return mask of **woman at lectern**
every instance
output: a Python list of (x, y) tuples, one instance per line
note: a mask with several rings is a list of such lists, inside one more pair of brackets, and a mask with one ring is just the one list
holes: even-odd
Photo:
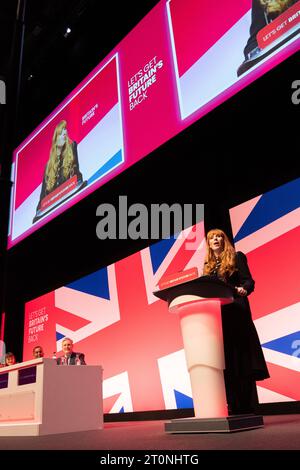
[(216, 277), (228, 283), (234, 288), (235, 296), (233, 303), (222, 306), (222, 319), (225, 359), (225, 369), (224, 373), (225, 379), (227, 399), (230, 413), (237, 414), (253, 412), (257, 401), (255, 382), (269, 377), (268, 371), (255, 326), (252, 319), (250, 307), (247, 297), (253, 292), (255, 283), (249, 269), (246, 256), (241, 252), (236, 252), (225, 233), (219, 229), (213, 229), (207, 233), (207, 251), (203, 274)]

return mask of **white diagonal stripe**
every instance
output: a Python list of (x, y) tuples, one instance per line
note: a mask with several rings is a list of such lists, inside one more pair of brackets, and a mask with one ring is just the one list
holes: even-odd
[(109, 413), (118, 413), (121, 408), (124, 407), (124, 412), (129, 412), (133, 411), (129, 382), (128, 374), (126, 370), (126, 372), (121, 373), (103, 380), (103, 399), (108, 398), (119, 393), (121, 393), (120, 397), (118, 398)]
[[(120, 314), (118, 301), (118, 297), (114, 264), (107, 267), (110, 298), (110, 300), (100, 298), (96, 296), (87, 294), (65, 287), (55, 290), (55, 306), (89, 321), (90, 323), (75, 331), (68, 328), (57, 323), (57, 330), (66, 336), (70, 336), (75, 343), (82, 340), (95, 333), (120, 320)], [(62, 339), (57, 342), (57, 351), (61, 350)]]
[(300, 302), (289, 306), (264, 316), (255, 320), (254, 322), (258, 332), (261, 343), (265, 343), (290, 334), (300, 331)]
[[(265, 359), (268, 362), (282, 367), (300, 372), (300, 358), (295, 356), (288, 355), (278, 351), (275, 351), (265, 347), (262, 347)], [(291, 352), (293, 351), (291, 347)], [(300, 381), (300, 376), (299, 379)]]
[(266, 225), (255, 232), (245, 237), (239, 241), (235, 243), (235, 247), (237, 251), (241, 251), (245, 253), (248, 253), (262, 246), (263, 245), (272, 241), (278, 237), (298, 227), (299, 227), (300, 215), (300, 207), (289, 213)]
[(178, 252), (191, 236), (192, 244), (196, 243), (194, 249), (196, 250), (193, 254), (187, 265), (182, 268), (186, 269), (197, 266), (200, 272), (203, 266), (204, 252), (203, 237), (204, 235), (203, 222), (199, 222), (199, 227), (195, 232), (203, 230), (203, 236), (196, 236), (196, 240), (194, 241), (195, 226), (192, 226), (182, 231), (180, 235), (176, 240), (161, 264), (155, 273), (153, 273), (150, 251), (149, 247), (142, 250), (141, 253), (141, 257), (148, 303), (151, 304), (159, 299), (152, 294), (157, 288), (158, 282), (166, 271)]
[(295, 400), (289, 397), (270, 390), (260, 386), (257, 386), (258, 397), (259, 399), (259, 403), (265, 403), (284, 402), (295, 401)]

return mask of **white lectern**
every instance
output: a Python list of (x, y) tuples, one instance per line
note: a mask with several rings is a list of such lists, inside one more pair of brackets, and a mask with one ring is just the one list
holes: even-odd
[(0, 436), (27, 436), (51, 434), (88, 430), (95, 430), (103, 428), (102, 383), (102, 366), (58, 366), (53, 359), (41, 358), (17, 364), (7, 367), (0, 368)]
[(223, 373), (225, 366), (221, 311), (221, 305), (233, 302), (233, 289), (221, 280), (206, 276), (196, 279), (155, 292), (156, 296), (168, 302), (169, 312), (178, 314), (180, 320), (187, 366), (190, 376), (195, 415), (195, 418), (175, 419), (165, 425), (165, 431), (175, 433), (202, 432), (229, 432), (255, 428), (264, 426), (262, 416), (250, 415), (242, 415), (228, 416), (226, 393)]

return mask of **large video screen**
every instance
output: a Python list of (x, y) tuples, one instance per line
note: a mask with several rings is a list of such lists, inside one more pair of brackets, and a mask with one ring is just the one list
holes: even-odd
[(10, 233), (11, 241), (16, 240), (24, 234), (29, 233), (46, 220), (73, 204), (91, 191), (98, 182), (102, 180), (124, 161), (124, 150), (121, 111), (118, 72), (118, 55), (115, 55), (89, 78), (87, 82), (83, 85), (37, 130), (35, 134), (16, 150), (14, 167), (15, 173), (15, 190), (13, 194), (13, 208)]
[(236, 250), (246, 253), (252, 273), (256, 282), (254, 291), (249, 298), (253, 317), (260, 339), (270, 375), (269, 379), (257, 383), (260, 403), (278, 402), (300, 400), (300, 291), (299, 287), (300, 271), (300, 178), (252, 199), (230, 210)]
[(254, 0), (214, 2), (210, 0), (168, 0), (168, 14), (176, 76), (181, 115), (183, 120), (201, 108), (206, 112), (216, 106), (222, 100), (226, 99), (259, 76), (267, 63), (270, 68), (284, 58), (281, 53), (287, 46), (291, 46), (299, 37), (300, 9), (300, 0)]
[(23, 361), (32, 359), (32, 350), (37, 345), (42, 345), (47, 357), (52, 357), (53, 351), (58, 351), (58, 356), (62, 355), (62, 339), (69, 336), (74, 342), (74, 350), (84, 352), (87, 365), (102, 365), (104, 371), (103, 392), (105, 413), (112, 413), (183, 408), (193, 406), (191, 387), (186, 364), (179, 319), (176, 314), (169, 313), (167, 303), (153, 295), (161, 279), (178, 272), (196, 268), (202, 273), (205, 251), (204, 224), (202, 220), (195, 226), (186, 229), (177, 237), (163, 240), (107, 267), (103, 268), (54, 291), (28, 302), (25, 307)]
[(299, 49), (300, 0), (254, 0), (215, 2), (208, 0), (161, 0), (155, 7), (66, 99), (14, 152), (13, 173), (13, 184), (8, 247), (12, 246), (155, 149)]

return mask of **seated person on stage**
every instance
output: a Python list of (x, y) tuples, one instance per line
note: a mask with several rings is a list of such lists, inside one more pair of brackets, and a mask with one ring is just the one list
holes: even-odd
[(299, 0), (252, 0), (252, 16), (250, 30), (250, 36), (244, 50), (245, 61), (239, 66), (237, 73), (238, 77), (244, 73), (258, 62), (264, 58), (267, 53), (265, 55), (258, 46), (257, 37), (259, 31)]
[(62, 342), (62, 346), (63, 356), (59, 357), (57, 360), (57, 364), (60, 365), (77, 365), (77, 363), (80, 363), (80, 365), (86, 365), (84, 355), (83, 353), (73, 351), (73, 341), (69, 338), (65, 338)]
[(34, 359), (36, 359), (44, 357), (44, 352), (42, 347), (38, 345), (33, 348), (33, 355)]
[(5, 354), (5, 363), (0, 365), (0, 367), (4, 367), (13, 365), (17, 363), (15, 356), (12, 352), (9, 352)]

